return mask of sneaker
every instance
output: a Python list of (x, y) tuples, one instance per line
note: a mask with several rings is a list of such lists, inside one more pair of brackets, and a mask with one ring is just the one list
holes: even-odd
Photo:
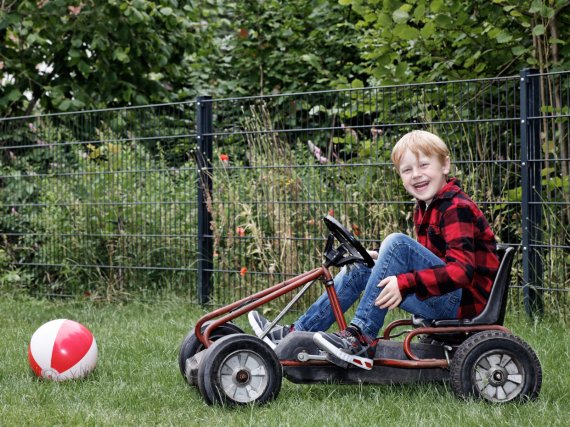
[(252, 311), (248, 313), (248, 320), (257, 337), (261, 338), (273, 349), (280, 343), (283, 338), (293, 330), (293, 327), (286, 325), (284, 326), (276, 324), (270, 331), (266, 332), (271, 322), (256, 311)]
[(348, 367), (347, 363), (352, 364), (363, 369), (370, 370), (373, 368), (373, 359), (375, 352), (375, 342), (364, 335), (359, 333), (354, 328), (350, 327), (342, 331), (334, 333), (317, 332), (313, 337), (313, 341), (318, 347), (334, 357), (328, 359), (332, 362), (343, 367)]

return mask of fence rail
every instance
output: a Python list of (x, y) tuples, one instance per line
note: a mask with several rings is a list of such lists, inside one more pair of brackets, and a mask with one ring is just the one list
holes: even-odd
[(570, 210), (569, 157), (570, 73), (543, 74), (524, 69), (519, 76), (485, 79), (227, 99), (198, 98), (194, 102), (6, 119), (0, 119), (1, 257), (2, 270), (22, 272), (20, 286), (38, 293), (120, 297), (145, 290), (184, 291), (199, 302), (216, 304), (238, 298), (313, 267), (321, 261), (325, 235), (321, 217), (331, 212), (369, 247), (377, 246), (384, 236), (396, 230), (412, 234), (411, 211), (413, 207), (389, 161), (390, 148), (403, 133), (422, 127), (438, 134), (449, 144), (455, 176), (483, 209), (500, 241), (519, 248), (512, 284), (513, 304), (524, 304), (528, 311), (553, 313), (567, 318), (570, 254)]

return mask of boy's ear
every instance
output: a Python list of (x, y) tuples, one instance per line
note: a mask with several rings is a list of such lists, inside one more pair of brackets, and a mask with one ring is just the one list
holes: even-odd
[(450, 158), (451, 157), (447, 156), (444, 162), (443, 167), (443, 171), (444, 175), (448, 175), (450, 172)]

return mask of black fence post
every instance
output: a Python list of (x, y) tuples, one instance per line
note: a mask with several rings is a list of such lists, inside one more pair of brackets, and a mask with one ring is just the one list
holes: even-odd
[(198, 195), (197, 199), (198, 217), (198, 258), (197, 271), (198, 287), (197, 291), (199, 304), (207, 304), (210, 300), (212, 284), (213, 256), (213, 238), (210, 227), (211, 221), (211, 215), (208, 204), (212, 189), (212, 134), (212, 126), (213, 118), (211, 96), (201, 96), (196, 99), (197, 145), (198, 153), (196, 157), (202, 161), (197, 162), (198, 172)]
[(541, 254), (542, 234), (541, 175), (540, 114), (540, 77), (537, 70), (531, 69), (523, 69), (520, 74), (520, 102), (521, 116), (520, 120), (521, 142), (522, 214), (522, 253), (524, 297), (525, 309), (529, 315), (542, 315), (544, 311), (543, 298), (543, 263)]

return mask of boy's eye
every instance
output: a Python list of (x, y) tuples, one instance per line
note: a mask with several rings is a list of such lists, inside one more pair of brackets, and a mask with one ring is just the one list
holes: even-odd
[(401, 170), (401, 172), (402, 174), (409, 173), (411, 169), (409, 168), (405, 168)]
[(429, 163), (425, 162), (423, 163), (422, 164), (421, 162), (420, 167), (425, 168), (429, 166)]

